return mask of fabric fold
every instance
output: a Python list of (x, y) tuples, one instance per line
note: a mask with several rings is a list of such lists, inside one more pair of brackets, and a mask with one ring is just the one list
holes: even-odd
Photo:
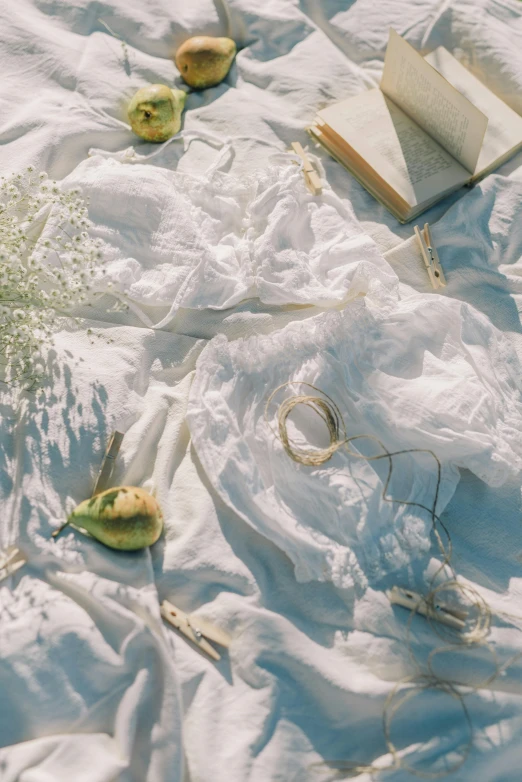
[[(383, 499), (388, 462), (353, 458), (342, 448), (321, 466), (308, 467), (291, 460), (275, 434), (278, 405), (287, 394), (315, 393), (299, 383), (310, 383), (332, 398), (341, 411), (348, 435), (370, 434), (382, 441), (387, 450), (431, 449), (443, 465), (437, 510), (440, 515), (458, 484), (460, 467), (471, 470), (491, 486), (498, 486), (522, 468), (522, 452), (519, 433), (522, 424), (521, 369), (512, 345), (489, 321), (467, 305), (437, 296), (427, 297), (412, 293), (400, 299), (382, 293), (380, 302), (369, 296), (349, 303), (342, 312), (327, 312), (274, 333), (231, 342), (218, 335), (205, 349), (199, 358), (187, 414), (192, 438), (202, 464), (221, 498), (253, 527), (280, 546), (294, 562), (298, 580), (331, 580), (340, 587), (365, 586), (419, 557), (430, 548), (430, 513), (401, 504), (399, 500), (417, 502), (430, 509), (436, 493), (437, 462), (430, 454), (416, 453), (393, 457), (393, 475), (387, 493), (396, 503)], [(308, 414), (297, 410), (290, 434), (298, 442), (325, 445), (325, 430)], [(370, 441), (358, 440), (354, 446), (363, 456), (377, 453)], [(265, 415), (265, 406), (272, 391), (289, 381), (294, 385), (282, 389)]]

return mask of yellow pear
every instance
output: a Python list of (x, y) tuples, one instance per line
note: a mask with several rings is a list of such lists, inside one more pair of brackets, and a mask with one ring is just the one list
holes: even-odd
[(159, 538), (163, 528), (163, 518), (161, 510), (154, 497), (140, 487), (124, 486), (108, 489), (80, 503), (61, 527), (51, 534), (55, 537), (69, 524), (82, 528), (108, 547), (123, 550), (137, 550), (154, 544)]
[(186, 40), (176, 52), (175, 61), (176, 65), (182, 77), (187, 84), (195, 89), (204, 89), (217, 85), (227, 76), (236, 53), (236, 44), (232, 39), (224, 37), (198, 36)]
[(138, 90), (130, 102), (128, 108), (128, 116), (133, 131), (140, 137), (152, 142), (162, 142), (167, 140), (178, 132), (181, 126), (181, 115), (185, 104), (186, 94), (183, 90), (173, 90), (166, 85), (154, 84)]

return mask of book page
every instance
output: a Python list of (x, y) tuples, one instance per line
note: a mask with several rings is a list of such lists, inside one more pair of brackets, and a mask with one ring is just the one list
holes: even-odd
[(480, 82), (472, 73), (460, 63), (442, 46), (426, 56), (425, 60), (429, 63), (457, 89), (488, 117), (488, 125), (477, 165), (474, 174), (478, 174), (494, 167), (498, 161), (522, 144), (522, 117), (518, 114)]
[(411, 206), (423, 203), (450, 188), (469, 181), (469, 172), (378, 89), (373, 89), (318, 112), (318, 116), (372, 168), (383, 179)]
[(471, 173), (475, 172), (488, 122), (488, 118), (454, 87), (407, 42), (391, 29), (381, 84), (381, 90), (438, 142)]

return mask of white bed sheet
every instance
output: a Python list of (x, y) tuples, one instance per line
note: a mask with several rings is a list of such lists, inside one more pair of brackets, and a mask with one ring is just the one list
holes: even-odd
[[(222, 313), (179, 312), (168, 334), (115, 323), (95, 322), (102, 336), (93, 346), (84, 330), (58, 334), (52, 386), (24, 403), (15, 422), (3, 408), (0, 439), (2, 508), (0, 544), (22, 543), (31, 565), (0, 587), (0, 772), (8, 782), (97, 781), (142, 782), (248, 781), (330, 779), (332, 773), (311, 765), (323, 758), (374, 761), (385, 753), (381, 724), (383, 702), (393, 683), (410, 670), (404, 641), (405, 615), (391, 609), (382, 592), (368, 590), (363, 597), (320, 583), (297, 584), (291, 560), (227, 509), (212, 489), (189, 440), (184, 414), (195, 361), (208, 338), (221, 331), (231, 338), (266, 332), (318, 312), (315, 308), (270, 309), (254, 301)], [(377, 84), (390, 25), (421, 50), (445, 45), (522, 114), (522, 5), (513, 0), (446, 1), (252, 0), (215, 1), (129, 0), (20, 0), (2, 5), (0, 163), (5, 172), (30, 163), (61, 179), (85, 159), (89, 148), (123, 149), (136, 141), (123, 123), (125, 102), (142, 84), (174, 80), (176, 71), (169, 56), (181, 40), (195, 33), (231, 34), (242, 48), (225, 84), (188, 98), (184, 126), (236, 136), (232, 172), (250, 172), (295, 139), (307, 142), (302, 129), (318, 108)], [(437, 206), (426, 215), (434, 230), (449, 284), (445, 294), (471, 302), (520, 345), (519, 301), (522, 161), (520, 156), (474, 190)], [(494, 490), (466, 473), (444, 515), (453, 537), (457, 570), (483, 588), (493, 605), (517, 613), (522, 587), (519, 479)], [(150, 553), (114, 554), (71, 530), (53, 545), (47, 536), (70, 506), (88, 493), (108, 434), (114, 425), (126, 429), (117, 482), (154, 483), (167, 510), (167, 535)], [(519, 663), (468, 702), (475, 731), (474, 748), (464, 767), (451, 779), (519, 782), (522, 759), (522, 684)], [(345, 171), (323, 156), (328, 180), (341, 197), (350, 199), (358, 219), (380, 245), (404, 282), (425, 287), (418, 256), (406, 241), (412, 226), (400, 226)], [(215, 666), (160, 623), (157, 600), (165, 597), (222, 625), (235, 637), (230, 653)], [(466, 729), (458, 712), (425, 692), (396, 728), (404, 746), (416, 741), (412, 725), (422, 719), (436, 756)], [(214, 159), (215, 149), (196, 141), (183, 157), (181, 146), (170, 145), (150, 163), (198, 173)], [(503, 661), (522, 648), (520, 631), (499, 627), (492, 636)], [(127, 54), (102, 26), (99, 17), (127, 41)], [(419, 642), (432, 643), (418, 624)], [(386, 777), (403, 782), (404, 771)]]

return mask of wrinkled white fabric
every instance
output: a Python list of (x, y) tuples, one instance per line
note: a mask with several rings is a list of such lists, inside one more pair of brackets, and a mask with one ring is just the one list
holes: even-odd
[(230, 308), (244, 299), (257, 297), (266, 304), (311, 304), (331, 307), (369, 290), (377, 282), (393, 285), (397, 278), (351, 212), (326, 184), (322, 196), (314, 196), (307, 190), (300, 170), (288, 157), (241, 179), (215, 170), (205, 176), (193, 176), (143, 164), (126, 164), (96, 155), (82, 163), (63, 183), (64, 187), (79, 186), (90, 201), (89, 216), (95, 225), (91, 235), (101, 239), (108, 279), (115, 290), (133, 303), (147, 325), (166, 326), (180, 309)]
[[(512, 177), (493, 174), (478, 184), (456, 203), (433, 228), (432, 233), (445, 272), (447, 285), (438, 292), (442, 295), (466, 301), (482, 312), (502, 331), (510, 333), (518, 345), (519, 355), (522, 356), (520, 314), (522, 307), (522, 277), (520, 271), (522, 256), (522, 221), (518, 218), (522, 199), (522, 175), (516, 168)], [(386, 255), (403, 282), (423, 292), (430, 293), (430, 286), (416, 243), (411, 240), (398, 246)]]
[[(231, 342), (216, 336), (199, 358), (187, 415), (195, 447), (207, 474), (222, 498), (247, 522), (279, 545), (295, 563), (298, 580), (331, 579), (337, 586), (366, 585), (421, 555), (429, 546), (430, 514), (381, 500), (388, 464), (355, 459), (341, 450), (320, 467), (306, 467), (291, 460), (265, 420), (264, 411), (270, 393), (287, 381), (309, 382), (333, 399), (342, 413), (348, 434), (374, 434), (390, 452), (413, 447), (433, 450), (444, 466), (437, 510), (440, 515), (455, 490), (459, 477), (456, 467), (466, 467), (492, 485), (499, 485), (522, 468), (522, 451), (519, 434), (522, 424), (522, 370), (510, 342), (484, 318), (466, 305), (435, 296), (429, 298), (413, 294), (399, 301), (393, 295), (376, 306), (370, 297), (351, 303), (340, 313), (326, 313), (269, 335)], [(433, 457), (413, 454), (394, 457), (394, 469), (387, 496), (431, 507), (435, 498), (437, 467)], [(318, 436), (305, 421), (296, 423), (299, 442)], [(267, 413), (276, 430), (278, 396)], [(358, 443), (355, 448), (368, 456), (379, 452)], [(296, 385), (290, 391), (314, 395), (313, 390)]]
[(182, 705), (179, 684), (160, 615), (149, 550), (129, 553), (113, 551), (69, 527), (54, 541), (49, 535), (78, 503), (90, 495), (111, 430), (118, 429), (126, 434), (114, 471), (113, 485), (142, 485), (155, 492), (163, 508), (167, 529), (172, 522), (168, 498), (179, 432), (183, 422), (191, 374), (201, 343), (191, 338), (91, 321), (82, 328), (65, 328), (56, 335), (55, 348), (48, 356), (47, 379), (37, 393), (18, 400), (16, 416), (4, 393), (0, 423), (0, 493), (2, 508), (0, 547), (17, 543), (29, 561), (14, 577), (0, 584), (0, 746), (12, 745), (12, 750), (0, 751), (0, 778), (17, 782), (82, 779), (98, 782), (180, 781), (183, 765), (181, 742)]
[[(1, 623), (0, 778), (15, 782), (106, 782), (330, 782), (334, 772), (318, 765), (325, 758), (389, 763), (382, 733), (382, 708), (396, 681), (412, 671), (404, 641), (408, 612), (392, 607), (383, 592), (369, 589), (360, 600), (326, 582), (296, 583), (293, 564), (278, 547), (239, 518), (211, 487), (182, 419), (195, 356), (201, 346), (130, 326), (140, 324), (131, 313), (102, 313), (94, 327), (115, 341), (90, 344), (85, 332), (65, 332), (58, 338), (55, 387), (32, 427), (22, 420), (11, 431), (7, 406), (0, 407), (0, 543), (20, 541), (30, 556), (30, 565), (0, 586)], [(61, 181), (86, 159), (92, 146), (117, 151), (134, 144), (141, 155), (158, 149), (137, 139), (127, 125), (125, 107), (136, 90), (150, 83), (177, 84), (172, 51), (191, 34), (231, 35), (240, 49), (227, 79), (217, 87), (188, 94), (183, 128), (237, 138), (229, 172), (239, 179), (267, 165), (275, 147), (286, 150), (294, 139), (308, 143), (304, 129), (318, 109), (379, 84), (390, 25), (424, 52), (443, 44), (512, 107), (522, 113), (522, 4), (517, 0), (382, 0), (229, 1), (197, 0), (18, 0), (1, 4), (0, 159), (4, 174), (30, 164)], [(501, 167), (503, 182), (494, 193), (492, 177), (469, 193), (458, 192), (426, 213), (447, 266), (448, 292), (483, 310), (509, 337), (521, 332), (516, 286), (521, 199), (516, 196), (522, 155)], [(492, 605), (518, 614), (522, 595), (519, 476), (492, 488), (467, 470), (442, 517), (451, 532), (457, 570), (475, 584)], [(150, 552), (128, 556), (112, 552), (70, 530), (52, 546), (48, 536), (70, 506), (89, 492), (112, 426), (124, 427), (125, 437), (115, 479), (157, 485), (167, 517), (167, 533)], [(475, 736), (470, 756), (450, 782), (520, 782), (522, 721), (521, 662), (467, 700)], [(452, 697), (442, 701), (426, 690), (408, 708), (399, 713), (393, 732), (407, 759), (415, 765), (417, 741), (429, 737), (432, 756), (443, 770), (446, 746), (467, 740), (467, 727)], [(314, 307), (281, 308), (252, 299), (226, 311), (180, 309), (168, 328), (207, 339), (224, 330), (230, 338), (270, 332), (293, 319), (309, 319)], [(234, 640), (218, 665), (206, 659), (172, 629), (165, 628), (171, 666), (163, 664), (147, 621), (158, 619), (158, 599), (166, 598), (226, 628)], [(320, 152), (328, 182), (382, 249), (412, 235), (412, 224), (401, 226), (339, 164)], [(219, 155), (214, 147), (194, 140), (186, 151), (174, 142), (146, 164), (200, 177)], [(521, 650), (520, 631), (495, 619), (490, 640), (503, 664)], [(467, 652), (459, 662), (444, 654), (445, 673), (459, 675), (464, 665), (476, 683), (491, 667)], [(390, 575), (390, 582), (421, 589), (426, 557)], [(414, 642), (423, 652), (440, 644), (420, 618), (412, 625)], [(403, 769), (386, 773), (386, 782), (407, 782)], [(126, 52), (99, 20), (127, 42)], [(418, 285), (427, 281), (419, 255)], [(49, 581), (49, 564), (63, 575)], [(466, 276), (484, 270), (468, 287)], [(463, 211), (448, 210), (458, 200)]]

